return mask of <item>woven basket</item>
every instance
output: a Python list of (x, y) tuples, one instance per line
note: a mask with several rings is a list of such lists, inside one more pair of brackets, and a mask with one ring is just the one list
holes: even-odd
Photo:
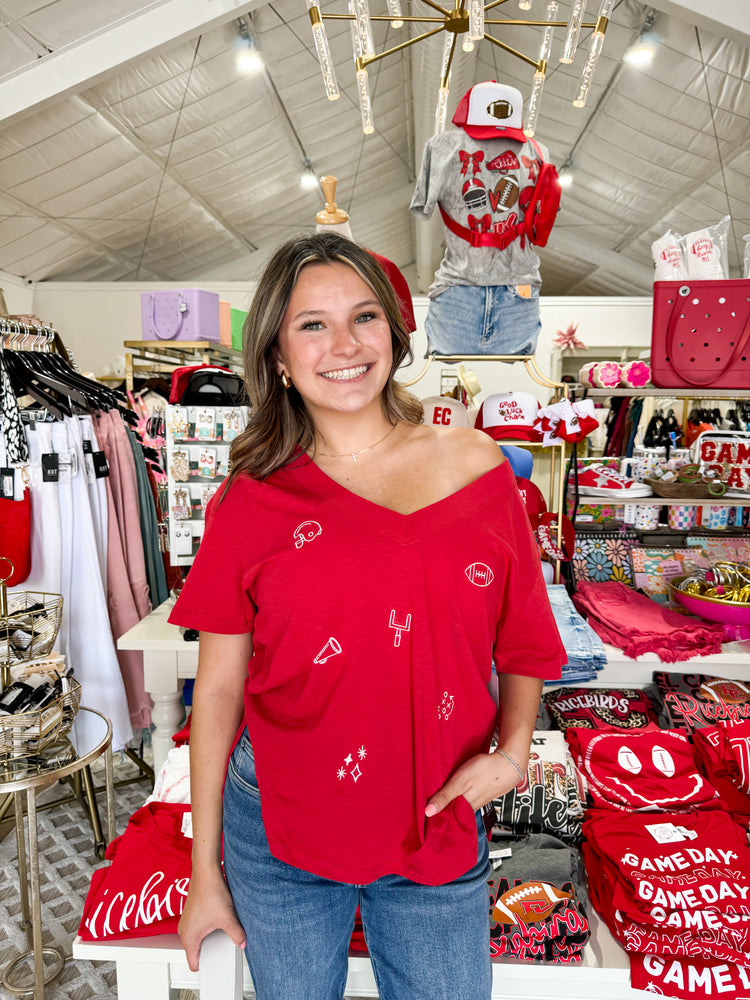
[(22, 760), (34, 759), (42, 749), (54, 743), (62, 736), (69, 731), (74, 721), (80, 705), (81, 689), (80, 683), (72, 678), (68, 678), (69, 690), (51, 703), (36, 711), (3, 716), (0, 720), (0, 769), (5, 768), (11, 761), (16, 763)]
[(709, 484), (701, 482), (686, 483), (682, 482), (663, 482), (662, 480), (646, 479), (644, 481), (657, 497), (691, 500), (710, 500), (719, 505), (724, 497), (709, 493)]

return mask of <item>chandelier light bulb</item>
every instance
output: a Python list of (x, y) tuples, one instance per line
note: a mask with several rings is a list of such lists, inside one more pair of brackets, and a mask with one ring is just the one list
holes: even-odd
[(374, 124), (369, 89), (368, 73), (366, 68), (358, 69), (356, 74), (363, 132), (366, 135), (374, 133)]
[(562, 188), (567, 188), (571, 186), (573, 182), (573, 177), (572, 173), (568, 170), (563, 170), (559, 176), (559, 183)]
[(474, 49), (474, 42), (467, 37), (465, 37), (462, 43), (462, 50), (465, 52), (472, 52)]
[(373, 35), (368, 0), (352, 0), (357, 29), (359, 34), (361, 53), (363, 55), (373, 55), (375, 51)]
[(573, 0), (565, 37), (559, 61), (562, 63), (569, 64), (573, 62), (577, 47), (580, 30), (585, 11), (586, 0)]
[(473, 42), (481, 40), (484, 36), (485, 24), (485, 16), (483, 0), (470, 0), (469, 7), (469, 17), (468, 40)]
[(307, 0), (309, 17), (310, 17), (316, 53), (318, 57), (327, 97), (330, 101), (338, 99), (340, 95), (333, 62), (319, 6), (316, 0)]
[(603, 45), (605, 35), (614, 0), (602, 0), (596, 25), (591, 37), (589, 52), (584, 67), (576, 96), (573, 101), (573, 106), (580, 108), (585, 106), (598, 61)]
[(527, 11), (532, 9), (532, 4), (533, 0), (519, 0), (518, 6), (520, 10)]
[(582, 73), (577, 93), (572, 103), (574, 107), (581, 108), (585, 106), (604, 39), (604, 35), (596, 33), (592, 34), (589, 52)]
[(402, 17), (402, 13), (400, 0), (387, 0), (387, 5), (388, 11), (391, 17), (391, 27), (395, 29), (402, 27), (404, 23)]
[(440, 86), (438, 93), (438, 99), (436, 109), (434, 134), (437, 135), (444, 132), (446, 123), (449, 97), (449, 87)]

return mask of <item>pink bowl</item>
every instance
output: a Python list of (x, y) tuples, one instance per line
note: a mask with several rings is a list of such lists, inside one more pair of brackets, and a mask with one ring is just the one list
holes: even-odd
[(721, 600), (688, 594), (681, 591), (674, 584), (680, 581), (676, 580), (669, 584), (670, 593), (673, 599), (685, 607), (690, 613), (707, 620), (724, 624), (737, 625), (750, 625), (750, 604), (729, 603)]

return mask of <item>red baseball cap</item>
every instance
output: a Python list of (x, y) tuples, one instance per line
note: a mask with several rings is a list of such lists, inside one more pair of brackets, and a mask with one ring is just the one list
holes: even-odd
[(521, 92), (517, 88), (491, 81), (474, 85), (462, 98), (452, 119), (453, 123), (463, 128), (468, 135), (475, 139), (512, 139), (523, 143), (528, 140), (523, 130), (522, 117), (523, 100)]
[(505, 392), (491, 395), (484, 400), (477, 415), (475, 428), (483, 431), (496, 440), (507, 438), (534, 441), (542, 441), (542, 434), (534, 427), (538, 417), (539, 403), (532, 394), (521, 392)]

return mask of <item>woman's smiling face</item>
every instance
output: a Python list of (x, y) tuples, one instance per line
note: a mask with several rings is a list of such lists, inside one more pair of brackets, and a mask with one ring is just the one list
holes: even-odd
[(393, 359), (391, 333), (385, 310), (372, 288), (348, 265), (336, 262), (327, 264), (309, 264), (301, 270), (282, 321), (278, 335), (278, 371), (286, 373), (301, 396), (313, 420), (325, 410), (355, 413), (380, 403), (381, 394), (389, 376)]

